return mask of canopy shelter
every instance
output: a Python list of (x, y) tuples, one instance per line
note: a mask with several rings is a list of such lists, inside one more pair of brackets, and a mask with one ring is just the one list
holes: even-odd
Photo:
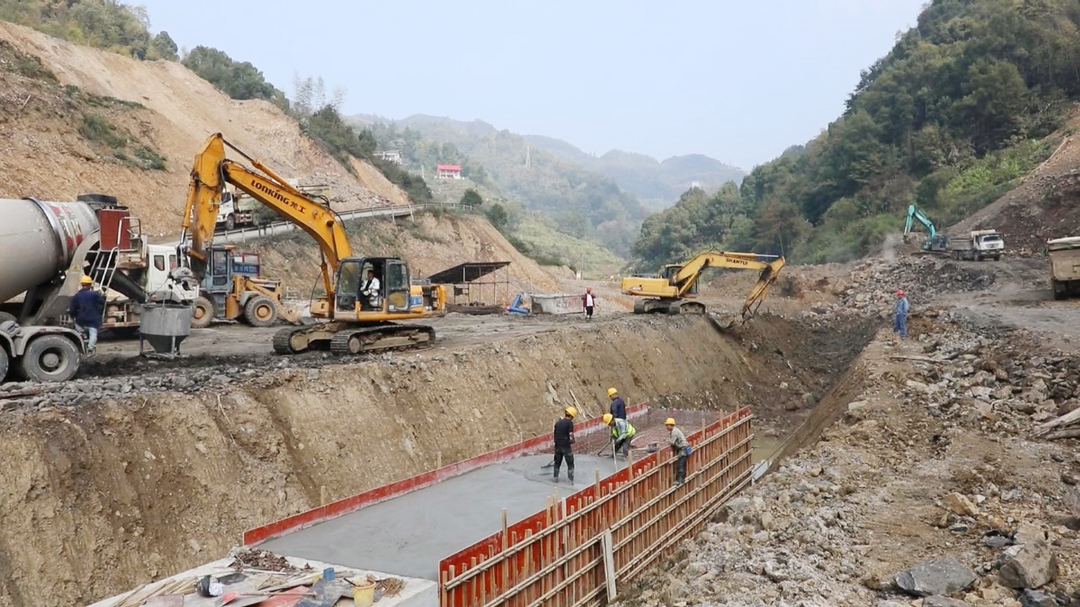
[[(432, 284), (450, 285), (452, 297), (451, 304), (472, 306), (493, 305), (505, 305), (509, 300), (510, 294), (509, 261), (494, 261), (490, 262), (466, 262), (432, 274), (425, 280)], [(503, 290), (503, 296), (499, 295), (499, 290)]]

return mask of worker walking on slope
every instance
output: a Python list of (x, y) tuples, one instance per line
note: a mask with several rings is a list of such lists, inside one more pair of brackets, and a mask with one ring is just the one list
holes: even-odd
[(909, 311), (909, 304), (904, 291), (901, 289), (895, 292), (897, 299), (894, 310), (895, 315), (894, 328), (894, 333), (898, 333), (902, 339), (907, 339), (907, 318)]
[(555, 423), (554, 428), (554, 481), (558, 483), (562, 461), (566, 460), (568, 477), (570, 484), (574, 484), (574, 474), (575, 468), (572, 447), (574, 440), (573, 432), (574, 426), (573, 420), (577, 413), (576, 407), (569, 406), (564, 411), (564, 417)]
[(627, 416), (625, 403), (622, 398), (618, 395), (618, 390), (613, 387), (607, 389), (607, 394), (611, 402), (609, 412), (613, 417), (625, 420)]
[(691, 451), (690, 445), (683, 432), (677, 427), (674, 418), (666, 418), (665, 425), (669, 433), (669, 444), (673, 451), (675, 458), (675, 477), (674, 484), (679, 485), (685, 482), (687, 461)]
[(593, 315), (596, 299), (591, 291), (591, 287), (587, 287), (586, 292), (582, 297), (582, 301), (586, 318), (590, 322)]
[(83, 275), (79, 281), (81, 287), (71, 300), (69, 308), (69, 315), (74, 322), (76, 330), (81, 333), (84, 331), (88, 334), (87, 345), (88, 356), (95, 356), (98, 336), (102, 323), (106, 301), (104, 295), (93, 290), (93, 279), (89, 276)]
[(627, 456), (632, 445), (632, 440), (636, 433), (636, 429), (628, 422), (624, 419), (614, 417), (611, 413), (603, 415), (603, 420), (611, 429), (611, 436), (613, 443), (613, 451), (616, 453), (621, 453), (624, 457)]

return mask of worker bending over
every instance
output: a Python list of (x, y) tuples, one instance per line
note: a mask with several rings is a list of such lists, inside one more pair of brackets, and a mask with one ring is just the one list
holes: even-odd
[(675, 485), (681, 485), (685, 480), (686, 474), (687, 460), (691, 450), (690, 445), (683, 432), (677, 428), (674, 418), (666, 418), (665, 425), (669, 433), (669, 444), (673, 451), (675, 458)]
[(69, 315), (75, 324), (76, 330), (80, 332), (86, 331), (88, 335), (87, 344), (87, 353), (91, 356), (95, 355), (99, 330), (101, 329), (106, 301), (104, 295), (93, 290), (93, 279), (89, 276), (83, 275), (79, 281), (81, 289), (72, 297), (69, 308)]
[(636, 429), (628, 422), (624, 419), (614, 417), (611, 413), (603, 415), (603, 420), (611, 429), (611, 436), (613, 443), (613, 452), (627, 456), (632, 445), (632, 440), (636, 433)]
[(607, 390), (607, 393), (611, 401), (609, 413), (616, 418), (625, 420), (627, 416), (626, 413), (626, 406), (624, 401), (618, 394), (618, 390), (612, 387)]
[(571, 406), (564, 409), (564, 417), (555, 423), (554, 430), (554, 481), (558, 482), (561, 466), (564, 459), (567, 465), (567, 471), (570, 484), (574, 484), (574, 472), (575, 468), (572, 447), (574, 440), (573, 432), (574, 426), (573, 420), (577, 413), (576, 408)]

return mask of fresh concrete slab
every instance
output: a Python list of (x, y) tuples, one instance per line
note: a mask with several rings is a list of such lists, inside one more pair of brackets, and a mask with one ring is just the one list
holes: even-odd
[[(598, 457), (591, 455), (576, 455), (576, 487), (568, 484), (564, 466), (560, 484), (554, 485), (551, 468), (541, 468), (552, 461), (552, 455), (526, 456), (504, 464), (492, 465), (263, 543), (259, 547), (276, 553), (300, 556), (362, 569), (373, 569), (398, 575), (437, 580), (439, 560), (501, 530), (501, 509), (507, 509), (510, 525), (544, 508), (546, 498), (557, 487), (561, 498), (594, 481), (598, 469), (602, 478), (616, 472), (616, 465), (610, 457)], [(626, 466), (620, 458), (618, 466)]]

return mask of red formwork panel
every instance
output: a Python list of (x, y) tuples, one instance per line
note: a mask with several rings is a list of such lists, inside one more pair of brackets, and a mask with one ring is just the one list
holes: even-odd
[[(560, 515), (579, 511), (659, 464), (659, 451), (643, 458), (609, 476), (566, 497), (562, 511), (558, 506), (552, 511), (543, 510), (467, 547), (441, 560), (439, 568), (440, 600), (442, 607), (468, 607), (475, 604), (482, 605), (489, 598), (494, 599), (504, 587), (500, 581), (512, 587), (514, 581), (526, 578), (545, 562), (541, 557), (542, 544), (535, 543), (509, 557), (498, 557), (503, 551), (513, 547), (530, 536), (538, 534), (559, 521)], [(571, 522), (576, 528), (570, 532), (594, 538), (611, 524), (617, 505), (609, 501), (594, 514)], [(698, 444), (751, 415), (751, 409), (745, 407), (686, 437), (693, 444)], [(487, 566), (487, 570), (467, 581), (464, 591), (456, 591), (454, 598), (447, 600), (444, 584), (494, 559), (500, 559)], [(566, 547), (560, 537), (551, 537), (554, 553), (565, 551)], [(695, 459), (692, 455), (688, 467), (688, 474), (692, 474), (695, 468)], [(561, 532), (554, 535), (565, 537)]]
[[(327, 520), (412, 492), (489, 465), (506, 462), (521, 456), (540, 453), (551, 448), (551, 434), (545, 434), (408, 478), (385, 485), (245, 531), (243, 538), (244, 545), (249, 546), (302, 529)], [(587, 435), (604, 428), (602, 419), (597, 417), (575, 425), (575, 435)], [(648, 402), (628, 407), (627, 417), (633, 419), (646, 415), (648, 411)]]

